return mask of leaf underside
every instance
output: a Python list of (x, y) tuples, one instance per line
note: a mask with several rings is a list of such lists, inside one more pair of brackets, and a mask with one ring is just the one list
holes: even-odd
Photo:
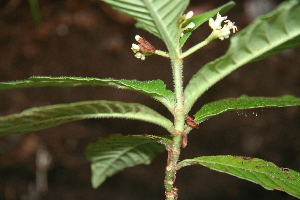
[(110, 78), (102, 79), (94, 78), (72, 77), (41, 77), (35, 76), (37, 77), (30, 77), (28, 80), (11, 82), (0, 82), (0, 90), (5, 90), (21, 88), (41, 87), (50, 86), (62, 87), (63, 88), (81, 86), (87, 85), (92, 86), (107, 86), (121, 89), (125, 89), (135, 91), (140, 93), (145, 94), (161, 102), (168, 108), (172, 105), (174, 100), (174, 96), (172, 91), (166, 89), (166, 86), (162, 80), (145, 81), (143, 82), (135, 80), (118, 80)]
[(61, 104), (41, 107), (28, 109), (19, 114), (14, 114), (3, 117), (0, 118), (0, 135), (8, 135), (29, 132), (48, 128), (60, 125), (61, 124), (73, 121), (94, 118), (111, 118), (115, 117), (120, 118), (135, 119), (149, 122), (157, 124), (172, 132), (173, 127), (172, 122), (155, 111), (143, 105), (135, 103), (126, 103), (114, 101), (108, 101), (102, 100), (100, 101), (89, 101), (66, 104)]
[(178, 21), (183, 12), (186, 8), (189, 3), (189, 0), (163, 0), (165, 1), (157, 0), (102, 0), (118, 10), (131, 16), (138, 21), (137, 27), (141, 28), (149, 32), (162, 39), (167, 45), (169, 50), (171, 49), (174, 51), (177, 47), (179, 43), (179, 39)]
[(208, 119), (213, 116), (223, 113), (235, 110), (241, 110), (257, 108), (276, 107), (277, 107), (300, 106), (300, 99), (290, 95), (286, 95), (279, 97), (249, 97), (245, 95), (244, 95), (238, 98), (228, 98), (216, 101), (206, 104), (194, 115), (195, 119), (193, 120), (197, 123), (200, 123)]
[(158, 143), (154, 140), (146, 136), (140, 136), (136, 135), (128, 136), (123, 136), (120, 134), (115, 134), (108, 137), (101, 138), (95, 142), (88, 145), (86, 151), (86, 155), (87, 159), (91, 162), (92, 178), (92, 184), (95, 189), (102, 184), (107, 178), (125, 169), (125, 168), (134, 166), (142, 164), (150, 164), (153, 159), (157, 154), (165, 151), (165, 148), (163, 144)]
[(188, 84), (184, 93), (187, 104), (186, 107), (186, 112), (188, 112), (196, 100), (209, 88), (224, 77), (241, 66), (247, 63), (265, 58), (278, 53), (286, 49), (292, 48), (300, 44), (300, 2), (294, 0), (292, 1), (287, 1), (283, 3), (270, 13), (259, 18), (252, 23), (246, 28), (234, 35), (231, 39), (231, 43), (229, 48), (225, 55), (203, 66), (193, 77)]
[(266, 189), (271, 190), (278, 190), (283, 191), (295, 197), (300, 198), (300, 173), (290, 169), (286, 168), (278, 167), (273, 163), (269, 162), (256, 158), (237, 156), (222, 155), (220, 156), (203, 156), (191, 159), (184, 160), (180, 163), (181, 167), (198, 164), (205, 166), (213, 170), (226, 173), (258, 184)]

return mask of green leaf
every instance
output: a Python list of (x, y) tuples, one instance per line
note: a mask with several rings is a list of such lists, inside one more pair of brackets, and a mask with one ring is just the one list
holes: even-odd
[(114, 8), (135, 18), (138, 22), (136, 27), (142, 28), (147, 31), (155, 35), (163, 40), (166, 44), (170, 52), (175, 50), (179, 45), (179, 26), (178, 21), (183, 12), (186, 8), (189, 3), (189, 0), (102, 0), (109, 4)]
[(278, 107), (299, 106), (300, 104), (300, 99), (290, 95), (286, 95), (279, 97), (249, 97), (245, 95), (242, 96), (238, 98), (228, 98), (212, 102), (204, 105), (194, 116), (195, 117), (194, 121), (197, 123), (203, 122), (213, 116), (223, 113), (235, 110), (241, 110), (257, 108), (274, 107)]
[(197, 164), (202, 165), (216, 171), (222, 172), (259, 184), (266, 189), (271, 190), (278, 190), (283, 191), (295, 197), (300, 198), (300, 173), (287, 168), (278, 167), (274, 164), (257, 158), (253, 158), (247, 157), (222, 155), (220, 156), (203, 156), (192, 159), (187, 159), (182, 161), (179, 165), (181, 167)]
[(227, 12), (234, 6), (235, 6), (235, 2), (233, 1), (231, 1), (215, 9), (204, 13), (189, 19), (184, 23), (182, 27), (184, 27), (192, 22), (195, 24), (195, 27), (187, 30), (184, 32), (184, 36), (181, 38), (180, 39), (180, 46), (182, 47), (187, 40), (195, 29), (196, 29), (205, 22), (209, 20), (211, 18), (215, 16), (218, 12), (221, 14), (223, 14)]
[(142, 135), (149, 138), (161, 144), (165, 145), (165, 146), (167, 150), (171, 149), (171, 146), (173, 141), (172, 140), (172, 136), (170, 135), (163, 135), (159, 136), (153, 135)]
[(245, 29), (234, 35), (231, 39), (231, 44), (225, 55), (203, 66), (193, 77), (190, 81), (185, 90), (185, 96), (187, 104), (185, 109), (187, 113), (196, 100), (209, 88), (224, 77), (241, 66), (247, 63), (264, 58), (277, 53), (285, 49), (288, 49), (296, 46), (300, 44), (300, 2), (294, 0), (292, 1), (287, 1), (283, 3), (272, 12), (257, 19)]
[(103, 101), (89, 101), (66, 104), (62, 104), (47, 106), (36, 108), (32, 108), (25, 110), (19, 114), (14, 114), (3, 117), (0, 118), (0, 135), (6, 135), (29, 132), (48, 128), (60, 125), (61, 124), (73, 121), (91, 118), (111, 118), (115, 117), (141, 120), (157, 124), (165, 128), (170, 131), (173, 131), (173, 126), (172, 122), (155, 111), (143, 105), (135, 103), (128, 103), (113, 101)]
[(148, 137), (135, 135), (129, 136), (123, 136), (120, 134), (115, 134), (108, 137), (101, 138), (95, 142), (88, 145), (86, 151), (86, 155), (87, 159), (91, 162), (92, 178), (92, 184), (95, 189), (102, 184), (107, 178), (125, 169), (125, 168), (134, 166), (142, 164), (150, 164), (153, 159), (157, 154), (165, 151), (164, 146), (149, 138)]
[(32, 77), (27, 80), (12, 82), (0, 82), (0, 90), (6, 90), (20, 88), (40, 87), (51, 86), (56, 86), (64, 88), (69, 87), (81, 86), (85, 85), (94, 86), (107, 86), (117, 88), (130, 90), (145, 94), (163, 103), (167, 108), (171, 109), (174, 102), (174, 96), (172, 91), (166, 89), (166, 86), (163, 81), (159, 80), (147, 81), (142, 82), (135, 80), (117, 80), (110, 78), (103, 79), (93, 78), (71, 77)]

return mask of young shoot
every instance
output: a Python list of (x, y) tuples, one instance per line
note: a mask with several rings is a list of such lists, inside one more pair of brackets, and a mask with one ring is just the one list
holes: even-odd
[[(239, 29), (233, 24), (235, 23), (225, 19), (227, 19), (227, 16), (222, 17), (218, 12), (215, 20), (212, 18), (209, 19), (209, 25), (212, 29), (213, 30), (211, 34), (203, 41), (192, 47), (186, 51), (187, 52), (182, 53), (181, 58), (184, 58), (191, 54), (200, 49), (209, 43), (217, 38), (218, 38), (221, 40), (228, 39), (232, 29), (233, 34), (234, 33)], [(224, 20), (225, 24), (222, 28), (222, 23)]]

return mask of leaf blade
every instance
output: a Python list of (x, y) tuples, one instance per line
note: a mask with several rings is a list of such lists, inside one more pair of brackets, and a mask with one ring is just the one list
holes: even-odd
[(68, 87), (85, 86), (83, 85), (96, 86), (107, 86), (121, 89), (125, 89), (135, 91), (140, 93), (145, 94), (159, 101), (164, 104), (169, 109), (174, 102), (174, 96), (172, 91), (166, 89), (166, 86), (163, 81), (159, 80), (147, 81), (143, 81), (143, 82), (135, 80), (118, 80), (110, 78), (102, 79), (94, 78), (72, 77), (40, 77), (34, 76), (36, 77), (30, 77), (28, 80), (11, 82), (0, 82), (0, 90), (5, 90), (21, 88), (41, 87), (52, 86), (64, 88)]
[(0, 135), (8, 135), (29, 132), (52, 127), (73, 121), (94, 118), (115, 117), (122, 118), (135, 119), (145, 121), (159, 125), (172, 132), (173, 127), (172, 122), (155, 111), (143, 105), (135, 103), (128, 103), (113, 101), (89, 101), (66, 104), (61, 104), (28, 109), (19, 114), (14, 114), (3, 117), (0, 118)]
[(192, 159), (187, 159), (178, 164), (182, 167), (191, 165), (198, 164), (202, 165), (214, 170), (225, 173), (259, 184), (266, 189), (271, 190), (279, 190), (287, 193), (295, 197), (300, 198), (300, 173), (290, 169), (286, 168), (278, 167), (273, 163), (262, 160), (262, 159), (239, 156), (219, 155), (221, 156), (203, 156)]
[(298, 20), (300, 16), (300, 1), (288, 1), (283, 3), (270, 13), (261, 17), (255, 21), (246, 28), (234, 35), (231, 39), (231, 43), (229, 48), (225, 55), (203, 66), (193, 77), (188, 84), (184, 92), (186, 100), (188, 103), (186, 107), (186, 112), (188, 112), (196, 100), (209, 88), (227, 75), (241, 66), (247, 63), (258, 60), (277, 53), (285, 49), (291, 48), (300, 44), (300, 21)]
[(238, 98), (229, 98), (223, 99), (206, 104), (194, 115), (195, 119), (193, 120), (197, 123), (200, 123), (208, 119), (213, 116), (219, 115), (219, 114), (231, 111), (237, 110), (241, 110), (257, 108), (276, 107), (277, 107), (300, 106), (300, 99), (290, 95), (286, 95), (279, 97), (249, 97), (245, 95), (244, 95)]
[(163, 144), (160, 144), (150, 138), (143, 136), (134, 135), (130, 136), (123, 136), (120, 134), (115, 134), (105, 138), (101, 138), (95, 142), (88, 145), (86, 152), (86, 158), (91, 162), (92, 178), (92, 184), (95, 189), (102, 184), (107, 178), (123, 170), (128, 167), (132, 167), (141, 164), (150, 164), (152, 160), (157, 154), (165, 151)]

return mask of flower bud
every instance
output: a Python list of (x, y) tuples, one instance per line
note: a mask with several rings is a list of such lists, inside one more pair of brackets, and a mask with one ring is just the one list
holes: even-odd
[(194, 14), (194, 12), (193, 11), (189, 11), (185, 16), (185, 18), (186, 20), (192, 18)]

